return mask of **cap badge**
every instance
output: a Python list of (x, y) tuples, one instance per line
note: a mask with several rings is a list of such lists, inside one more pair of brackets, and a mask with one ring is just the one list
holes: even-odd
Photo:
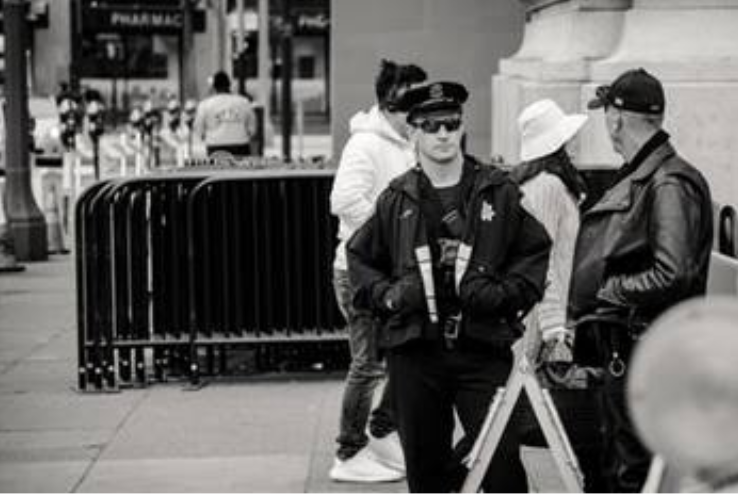
[(439, 83), (435, 84), (433, 84), (429, 89), (429, 94), (431, 99), (440, 99), (444, 97), (443, 86)]

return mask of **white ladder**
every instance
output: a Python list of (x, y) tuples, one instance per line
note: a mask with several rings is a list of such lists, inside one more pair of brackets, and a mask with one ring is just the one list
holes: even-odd
[(505, 387), (498, 387), (481, 430), (468, 459), (469, 472), (460, 492), (469, 493), (480, 492), (482, 481), (512, 414), (519, 397), (523, 391), (527, 394), (535, 415), (547, 441), (567, 492), (583, 492), (583, 475), (549, 391), (541, 386), (537, 379), (533, 368), (524, 352), (520, 352), (517, 356), (515, 365)]

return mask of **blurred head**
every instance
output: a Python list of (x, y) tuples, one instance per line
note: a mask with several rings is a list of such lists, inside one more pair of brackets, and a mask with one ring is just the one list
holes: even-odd
[(212, 86), (215, 92), (219, 93), (230, 92), (231, 84), (229, 76), (223, 71), (218, 71), (213, 75), (212, 80)]
[(417, 146), (418, 152), (421, 158), (439, 164), (454, 163), (462, 153), (461, 144), (464, 133), (463, 118), (463, 103), (468, 99), (468, 92), (463, 85), (453, 82), (436, 82), (407, 91), (399, 103), (400, 108), (407, 111), (407, 121), (412, 128), (412, 136)]
[(578, 114), (567, 115), (553, 100), (545, 99), (533, 103), (525, 108), (521, 113), (518, 119), (518, 127), (520, 134), (520, 160), (524, 162), (538, 159), (553, 154), (568, 144), (573, 137), (578, 133), (588, 118), (586, 115)]
[(603, 108), (605, 112), (606, 127), (615, 151), (622, 155), (632, 154), (632, 147), (639, 147), (639, 143), (662, 127), (665, 108), (665, 97), (662, 84), (658, 79), (643, 69), (639, 68), (625, 72), (615, 79), (612, 84), (600, 86), (595, 90), (595, 98), (588, 103), (588, 108), (592, 109)]
[(640, 341), (633, 356), (628, 383), (628, 399), (634, 422), (644, 443), (653, 451), (663, 457), (666, 463), (715, 487), (724, 481), (738, 475), (738, 356), (738, 306), (733, 297), (711, 297), (688, 301), (670, 310), (657, 320)]
[(413, 64), (398, 64), (392, 61), (383, 59), (380, 65), (380, 69), (375, 80), (375, 91), (378, 106), (395, 129), (403, 136), (407, 136), (406, 112), (399, 108), (398, 104), (407, 90), (427, 80), (427, 74), (423, 69)]

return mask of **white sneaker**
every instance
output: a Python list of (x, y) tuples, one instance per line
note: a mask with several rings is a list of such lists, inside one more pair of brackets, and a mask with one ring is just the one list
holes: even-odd
[(394, 482), (402, 480), (405, 474), (389, 468), (378, 461), (366, 448), (364, 448), (352, 457), (344, 461), (336, 459), (329, 473), (330, 479), (337, 482), (374, 483), (383, 482)]
[(382, 438), (376, 438), (370, 435), (370, 440), (367, 447), (376, 459), (385, 466), (405, 475), (405, 463), (404, 454), (400, 442), (398, 432), (393, 432)]

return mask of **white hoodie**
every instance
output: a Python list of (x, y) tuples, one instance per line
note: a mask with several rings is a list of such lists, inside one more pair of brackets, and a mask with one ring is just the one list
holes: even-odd
[(335, 178), (331, 195), (331, 212), (339, 218), (338, 244), (334, 265), (336, 269), (347, 269), (345, 249), (347, 240), (374, 212), (375, 202), (380, 193), (388, 186), (391, 180), (413, 167), (416, 160), (413, 145), (395, 130), (376, 105), (367, 112), (359, 112), (350, 119), (351, 136), (344, 148)]

